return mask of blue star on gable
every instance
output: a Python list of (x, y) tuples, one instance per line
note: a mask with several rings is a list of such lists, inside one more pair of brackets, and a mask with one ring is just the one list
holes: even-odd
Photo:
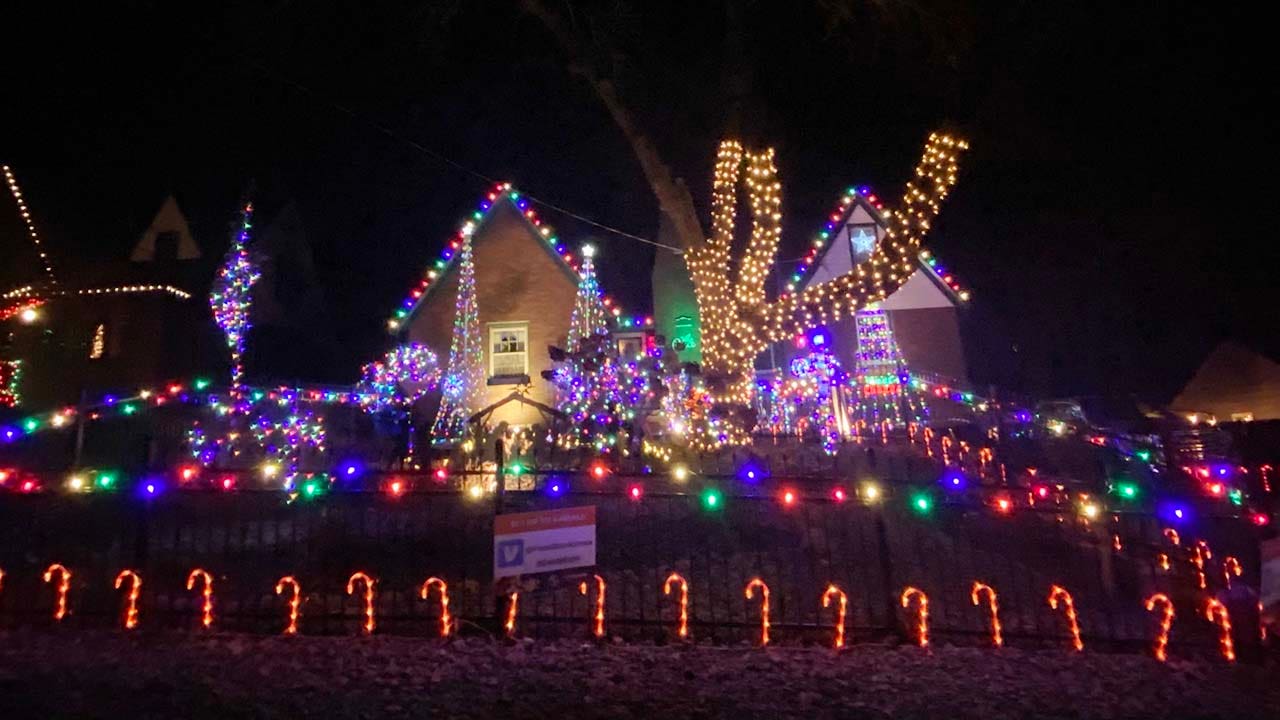
[(851, 236), (851, 244), (856, 254), (861, 255), (868, 255), (874, 250), (876, 243), (876, 238), (874, 233), (869, 233), (866, 228), (859, 227), (857, 231), (857, 235)]

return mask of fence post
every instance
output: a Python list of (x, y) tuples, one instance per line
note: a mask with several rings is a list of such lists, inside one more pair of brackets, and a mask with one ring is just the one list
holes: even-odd
[(892, 563), (890, 557), (890, 548), (887, 536), (887, 530), (883, 508), (875, 510), (875, 529), (877, 541), (881, 579), (883, 585), (886, 619), (889, 624), (888, 628), (890, 633), (905, 640), (905, 636), (897, 620), (897, 599), (893, 583), (892, 572)]
[[(501, 436), (495, 440), (495, 469), (496, 485), (494, 503), (494, 520), (491, 532), (491, 536), (496, 530), (496, 517), (503, 513), (505, 496), (504, 444)], [(500, 637), (503, 624), (503, 611), (502, 594), (499, 583), (494, 579), (492, 587), (492, 594), (494, 598), (494, 626)], [(491, 550), (491, 554), (496, 558), (496, 553)]]

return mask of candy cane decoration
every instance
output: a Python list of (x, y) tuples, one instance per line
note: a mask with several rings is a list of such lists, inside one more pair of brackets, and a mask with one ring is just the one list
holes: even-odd
[(1117, 533), (1113, 535), (1113, 544), (1112, 542), (1113, 549), (1117, 552), (1122, 552), (1123, 546), (1121, 536)]
[(975, 607), (980, 605), (980, 595), (983, 591), (987, 594), (992, 640), (995, 647), (1003, 647), (1002, 627), (999, 618), (999, 610), (996, 591), (991, 586), (975, 581), (972, 586), (971, 595), (972, 602)]
[[(606, 585), (605, 580), (598, 574), (593, 576), (596, 582), (597, 589), (595, 606), (593, 633), (595, 637), (600, 638), (605, 636), (604, 622), (605, 614), (604, 616)], [(579, 587), (581, 595), (586, 595), (588, 591), (588, 585), (585, 581), (580, 583)]]
[(1156, 659), (1164, 663), (1167, 659), (1167, 647), (1170, 630), (1175, 614), (1173, 603), (1168, 596), (1162, 593), (1155, 593), (1146, 600), (1145, 604), (1147, 611), (1154, 611), (1158, 604), (1163, 606), (1163, 613), (1161, 618), (1160, 629), (1155, 641), (1153, 652)]
[(286, 588), (290, 588), (292, 592), (288, 605), (288, 623), (283, 631), (285, 635), (296, 635), (298, 631), (297, 624), (300, 612), (301, 594), (300, 583), (292, 576), (283, 576), (275, 586), (275, 593), (282, 596)]
[(53, 576), (56, 572), (60, 578), (57, 587), (57, 598), (54, 616), (55, 621), (60, 621), (67, 615), (67, 598), (70, 587), (71, 572), (64, 566), (56, 563), (49, 566), (43, 575), (44, 582), (48, 583), (53, 581)]
[(677, 573), (673, 572), (667, 578), (663, 587), (664, 595), (670, 595), (673, 583), (678, 584), (680, 589), (679, 602), (679, 613), (678, 636), (682, 640), (688, 638), (688, 600), (689, 586), (687, 581)]
[(1232, 583), (1232, 576), (1239, 577), (1243, 575), (1243, 570), (1238, 560), (1232, 556), (1226, 556), (1222, 562), (1222, 567), (1225, 587), (1230, 590)]
[(918, 426), (916, 422), (912, 421), (907, 424), (909, 443), (914, 445), (916, 440), (916, 434)]
[(927, 457), (932, 458), (933, 456), (933, 452), (931, 442), (935, 434), (931, 427), (926, 427), (923, 432), (923, 441), (926, 451)]
[(114, 585), (115, 589), (119, 590), (127, 579), (130, 583), (130, 588), (126, 600), (126, 609), (124, 614), (123, 625), (127, 631), (137, 627), (139, 611), (137, 606), (142, 580), (136, 572), (127, 569), (120, 572), (115, 579)]
[(908, 586), (902, 592), (900, 600), (902, 608), (908, 608), (911, 597), (916, 597), (918, 605), (918, 611), (916, 631), (918, 645), (923, 648), (929, 646), (928, 627), (928, 599), (926, 594), (917, 588)]
[(1076, 651), (1083, 651), (1084, 646), (1081, 638), (1077, 615), (1072, 597), (1066, 589), (1057, 585), (1052, 585), (1048, 601), (1052, 609), (1057, 610), (1060, 599), (1065, 609), (1065, 613), (1072, 639), (1073, 646)]
[(440, 595), (440, 637), (444, 638), (449, 636), (452, 624), (449, 609), (448, 587), (445, 581), (436, 577), (429, 577), (421, 587), (420, 595), (423, 600), (428, 599), (429, 590), (433, 585), (438, 587)]
[(1197, 570), (1199, 588), (1203, 590), (1207, 588), (1206, 576), (1204, 571), (1205, 565), (1205, 560), (1212, 556), (1210, 554), (1206, 554), (1207, 548), (1206, 544), (1203, 551), (1201, 547), (1203, 540), (1195, 546), (1192, 561)]
[(347, 595), (354, 595), (357, 581), (363, 583), (365, 588), (364, 597), (365, 614), (364, 633), (370, 636), (375, 630), (375, 611), (374, 606), (375, 580), (362, 571), (358, 571), (349, 578), (346, 589)]
[(504, 626), (508, 637), (513, 639), (518, 607), (519, 592), (517, 591), (509, 594), (509, 606), (506, 621)]
[(1180, 546), (1180, 537), (1177, 531), (1172, 528), (1164, 528), (1163, 533), (1164, 537), (1170, 541), (1170, 543), (1176, 546)]
[(949, 451), (952, 446), (954, 441), (952, 439), (949, 435), (943, 435), (940, 441), (940, 445), (942, 456), (943, 465), (950, 465), (950, 455)]
[(1169, 556), (1165, 553), (1159, 553), (1159, 566), (1161, 570), (1166, 572), (1170, 570), (1170, 563)]
[(834, 584), (829, 584), (822, 597), (822, 608), (830, 607), (832, 597), (837, 599), (837, 618), (835, 628), (834, 648), (843, 648), (845, 644), (845, 625), (847, 609), (847, 595)]
[(213, 622), (212, 602), (213, 592), (213, 578), (211, 574), (199, 567), (191, 571), (187, 579), (186, 588), (192, 591), (198, 578), (203, 584), (202, 594), (203, 598), (202, 613), (202, 626), (206, 629), (210, 628)]
[(747, 585), (745, 589), (745, 597), (751, 600), (754, 596), (753, 590), (758, 587), (761, 592), (761, 646), (767, 646), (769, 643), (769, 630), (770, 626), (769, 615), (770, 608), (769, 597), (769, 590), (766, 584), (759, 578), (754, 578)]
[(1264, 642), (1268, 640), (1268, 632), (1264, 617), (1263, 618), (1264, 606), (1260, 600), (1257, 604), (1257, 608), (1259, 616), (1259, 632), (1260, 640)]
[(1209, 598), (1206, 603), (1205, 612), (1206, 617), (1209, 621), (1217, 624), (1220, 631), (1220, 646), (1223, 657), (1231, 663), (1236, 659), (1232, 637), (1232, 629), (1227, 608), (1221, 602), (1214, 598)]

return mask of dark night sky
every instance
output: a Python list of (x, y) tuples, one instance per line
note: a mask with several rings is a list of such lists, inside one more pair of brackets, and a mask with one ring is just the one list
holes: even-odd
[[(822, 12), (788, 3), (753, 2), (749, 56), (756, 65), (752, 140), (777, 146), (784, 189), (784, 257), (797, 257), (845, 186), (866, 183), (895, 199), (930, 129), (957, 128), (974, 146), (929, 244), (974, 292), (974, 379), (1042, 393), (1124, 393), (1167, 399), (1218, 340), (1230, 337), (1280, 358), (1280, 321), (1275, 306), (1276, 144), (1268, 28), (1241, 5), (1162, 8), (1028, 2), (971, 6), (953, 0), (913, 17), (895, 3), (858, 3), (853, 21), (825, 31)], [(288, 347), (262, 347), (257, 357), (318, 379), (346, 381), (386, 343), (381, 324), (488, 183), (412, 148), (410, 140), (596, 221), (650, 238), (656, 234), (656, 207), (630, 150), (586, 86), (571, 75), (541, 27), (507, 2), (475, 2), (448, 18), (421, 3), (221, 2), (181, 15), (159, 3), (128, 3), (94, 17), (72, 5), (42, 17), (7, 17), (0, 160), (14, 165), (60, 269), (126, 253), (166, 193), (175, 192), (207, 252), (222, 253), (238, 195), (252, 176), (266, 206), (297, 200), (320, 268), (325, 306), (339, 346), (299, 362)], [(716, 92), (722, 22), (719, 5), (638, 3), (624, 86), (705, 209), (713, 151), (723, 120)], [(542, 213), (570, 243), (592, 238), (602, 247), (602, 282), (629, 307), (646, 305), (652, 249), (543, 208)], [(0, 221), (4, 280), (36, 272), (6, 197)]]

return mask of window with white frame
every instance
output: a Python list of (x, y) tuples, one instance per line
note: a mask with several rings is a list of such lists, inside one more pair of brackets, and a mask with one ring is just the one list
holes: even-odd
[(491, 377), (520, 376), (528, 374), (528, 354), (527, 350), (528, 334), (528, 323), (499, 323), (489, 325), (489, 368)]

